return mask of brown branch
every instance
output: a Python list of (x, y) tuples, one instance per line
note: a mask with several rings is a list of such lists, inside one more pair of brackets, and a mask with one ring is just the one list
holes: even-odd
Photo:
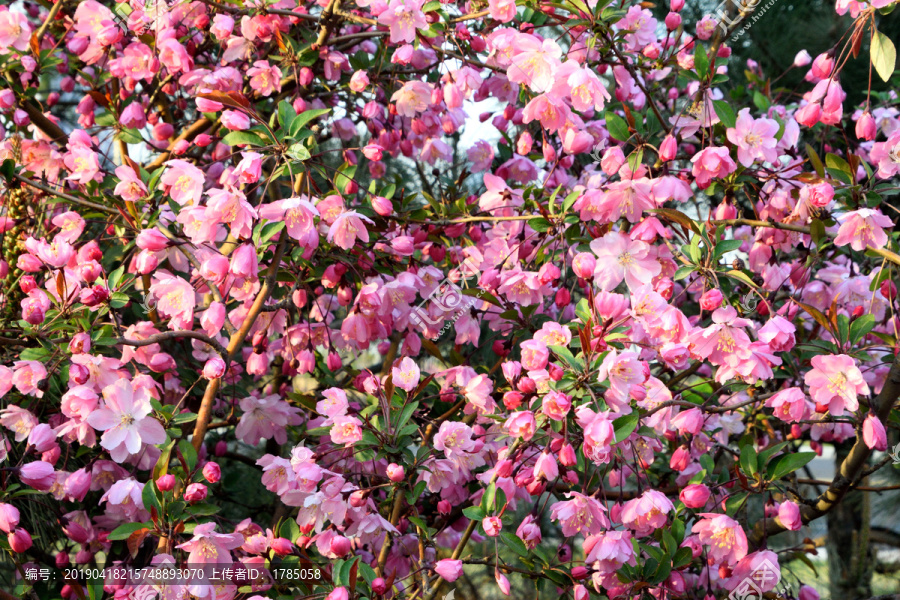
[[(872, 452), (864, 442), (861, 435), (858, 435), (856, 441), (827, 490), (820, 495), (812, 504), (801, 506), (802, 523), (806, 524), (826, 514), (839, 503), (860, 477)], [(871, 403), (871, 409), (882, 422), (886, 422), (900, 394), (900, 355), (894, 360), (881, 392)], [(777, 520), (764, 518), (753, 530), (748, 538), (751, 547), (756, 548), (768, 537), (779, 533), (785, 530)]]
[(116, 345), (124, 345), (138, 347), (142, 347), (165, 341), (170, 339), (185, 338), (190, 338), (199, 340), (213, 347), (220, 356), (225, 358), (227, 354), (226, 350), (219, 342), (203, 333), (187, 330), (180, 330), (158, 333), (139, 340), (122, 337), (115, 341)]
[[(802, 226), (780, 223), (773, 221), (767, 221), (747, 219), (729, 219), (725, 220), (713, 220), (709, 223), (714, 226), (722, 225), (731, 226), (747, 226), (757, 228), (770, 228), (789, 231), (806, 234), (811, 234), (811, 229)], [(878, 249), (870, 247), (866, 249), (891, 262), (900, 265), (900, 255), (897, 254), (885, 248)]]
[(15, 172), (13, 176), (21, 182), (34, 188), (76, 204), (115, 215), (120, 214), (115, 209), (86, 200), (81, 199), (66, 193), (60, 192), (42, 184), (38, 183)]
[[(262, 310), (275, 285), (280, 263), (286, 247), (288, 236), (282, 236), (269, 267), (265, 280), (255, 300), (241, 326), (231, 337), (228, 345), (226, 362), (230, 362), (239, 352), (241, 346)], [(218, 390), (220, 379), (213, 379), (208, 383), (198, 411), (198, 416), (193, 435), (192, 444), (198, 451), (202, 445), (212, 414), (213, 401)]]

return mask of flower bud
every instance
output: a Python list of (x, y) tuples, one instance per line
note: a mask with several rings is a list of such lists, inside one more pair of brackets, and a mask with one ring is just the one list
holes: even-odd
[(221, 478), (221, 468), (217, 463), (213, 462), (207, 462), (204, 466), (202, 472), (206, 480), (210, 483), (217, 483)]
[(174, 475), (170, 474), (166, 474), (158, 478), (156, 481), (157, 488), (162, 492), (171, 491), (175, 486), (175, 479)]
[(208, 491), (207, 487), (203, 484), (199, 483), (193, 483), (188, 486), (184, 494), (184, 499), (190, 503), (203, 501), (207, 497)]

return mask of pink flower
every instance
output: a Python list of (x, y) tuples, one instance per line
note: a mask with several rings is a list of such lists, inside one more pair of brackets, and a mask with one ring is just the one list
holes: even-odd
[(224, 564), (231, 564), (233, 560), (230, 550), (240, 547), (244, 542), (244, 537), (240, 533), (226, 534), (215, 533), (216, 523), (211, 522), (198, 525), (194, 528), (192, 539), (176, 547), (188, 552), (188, 563), (195, 565)]
[(630, 289), (635, 289), (652, 281), (654, 277), (660, 274), (661, 266), (654, 256), (650, 254), (651, 247), (646, 243), (632, 240), (626, 235), (616, 232), (611, 232), (602, 237), (594, 240), (590, 244), (591, 250), (598, 256), (594, 273), (595, 281), (602, 291), (611, 291), (624, 280)]
[(0, 503), (0, 531), (7, 533), (12, 532), (18, 525), (20, 518), (19, 510), (10, 504)]
[(533, 436), (536, 429), (536, 423), (534, 415), (531, 411), (516, 411), (506, 421), (505, 426), (510, 436), (523, 439), (528, 442)]
[(340, 416), (333, 420), (333, 425), (330, 431), (330, 437), (335, 444), (341, 444), (349, 446), (361, 440), (362, 436), (361, 422), (356, 417)]
[(738, 147), (738, 161), (747, 168), (757, 161), (773, 163), (777, 160), (778, 153), (776, 149), (777, 141), (775, 137), (780, 127), (776, 121), (767, 118), (753, 119), (749, 108), (745, 108), (740, 111), (734, 128), (727, 128), (727, 139)]
[(808, 585), (801, 585), (798, 596), (799, 600), (820, 600), (820, 596), (818, 592), (812, 587)]
[(167, 169), (160, 179), (160, 183), (168, 187), (168, 193), (170, 197), (182, 206), (194, 204), (198, 204), (201, 198), (205, 179), (202, 171), (193, 165), (183, 160), (175, 159), (166, 163)]
[(810, 389), (810, 395), (816, 404), (826, 408), (834, 416), (843, 416), (845, 409), (854, 412), (859, 408), (858, 394), (869, 395), (869, 388), (864, 379), (853, 358), (845, 355), (819, 355), (810, 359), (813, 369), (805, 374), (804, 381)]
[(679, 495), (679, 499), (684, 503), (686, 507), (695, 509), (704, 507), (708, 502), (710, 495), (710, 490), (706, 485), (700, 484), (691, 484), (682, 489)]
[(24, 484), (41, 491), (47, 491), (56, 483), (56, 474), (52, 465), (46, 462), (40, 461), (34, 461), (25, 464), (19, 468), (19, 478)]
[(221, 41), (226, 39), (230, 36), (235, 24), (234, 19), (230, 16), (226, 14), (216, 14), (213, 19), (213, 23), (209, 30), (216, 38), (216, 39)]
[(777, 519), (785, 529), (792, 531), (799, 530), (802, 525), (802, 521), (800, 513), (800, 509), (798, 505), (792, 501), (786, 500), (780, 504), (778, 511)]
[(559, 473), (558, 465), (553, 455), (545, 451), (540, 454), (537, 459), (533, 471), (535, 479), (547, 481), (553, 481), (558, 477)]
[(389, 479), (394, 483), (398, 483), (404, 480), (405, 476), (405, 472), (404, 467), (395, 463), (390, 463), (386, 469), (386, 473)]
[(277, 92), (281, 92), (281, 85), (282, 71), (276, 66), (274, 66), (265, 60), (254, 61), (253, 66), (247, 70), (247, 74), (250, 78), (249, 82), (252, 89), (256, 91), (261, 95), (265, 97)]
[(194, 289), (189, 282), (179, 277), (163, 273), (161, 278), (150, 287), (150, 293), (157, 301), (156, 308), (163, 315), (169, 318), (171, 326), (178, 329), (190, 329), (193, 321), (193, 311), (196, 301)]
[(870, 155), (871, 162), (878, 165), (878, 169), (876, 173), (879, 178), (886, 179), (890, 178), (900, 172), (900, 128), (892, 133), (885, 142), (877, 142), (873, 145)]
[(226, 366), (224, 360), (220, 357), (216, 356), (211, 358), (206, 362), (202, 371), (203, 377), (207, 379), (216, 379), (220, 378), (225, 374)]
[(634, 530), (639, 535), (648, 535), (665, 525), (667, 521), (667, 513), (674, 510), (674, 506), (664, 494), (655, 490), (646, 490), (643, 495), (625, 503), (620, 514), (620, 521), (627, 527)]
[(7, 54), (10, 48), (22, 52), (28, 51), (32, 30), (32, 27), (25, 14), (17, 11), (8, 10), (4, 10), (0, 12), (0, 54)]
[(539, 524), (533, 515), (530, 514), (525, 517), (516, 530), (516, 534), (525, 544), (527, 548), (532, 549), (541, 543), (542, 535)]
[(203, 483), (192, 483), (186, 487), (184, 495), (185, 500), (192, 503), (202, 501), (207, 497), (208, 489)]
[(453, 583), (463, 573), (462, 560), (442, 559), (435, 564), (434, 570), (444, 580)]
[(149, 416), (153, 409), (150, 404), (151, 397), (146, 388), (141, 387), (137, 388), (129, 381), (121, 379), (103, 389), (105, 407), (90, 414), (86, 420), (89, 425), (104, 432), (101, 438), (101, 446), (109, 451), (113, 460), (121, 464), (129, 455), (138, 453), (144, 444), (158, 445), (166, 440), (166, 433), (160, 422)]
[(885, 428), (880, 419), (874, 413), (868, 413), (863, 423), (862, 431), (863, 433), (863, 439), (867, 447), (871, 449), (884, 452), (887, 448), (887, 441)]
[(879, 249), (884, 247), (887, 243), (888, 238), (883, 228), (893, 228), (893, 221), (876, 209), (865, 208), (841, 214), (837, 219), (842, 223), (833, 243), (839, 247), (849, 245), (856, 251), (863, 251), (868, 247)]
[(404, 357), (400, 362), (399, 366), (392, 369), (392, 379), (395, 385), (407, 392), (411, 392), (418, 385), (420, 377), (420, 372), (419, 368), (413, 360), (408, 357)]
[(553, 390), (545, 395), (542, 402), (541, 412), (549, 418), (555, 421), (560, 421), (564, 420), (572, 405), (571, 398), (564, 393)]
[(702, 189), (707, 188), (713, 179), (723, 178), (732, 173), (736, 170), (736, 165), (730, 156), (727, 148), (723, 147), (709, 147), (704, 149), (693, 157), (691, 161), (693, 164), (692, 172), (697, 181), (697, 185)]
[(325, 600), (349, 600), (349, 593), (346, 587), (336, 587), (333, 591), (329, 593)]
[(308, 249), (315, 249), (319, 242), (319, 234), (315, 226), (315, 217), (319, 216), (319, 210), (304, 196), (280, 200), (261, 207), (259, 212), (261, 218), (272, 220), (284, 220), (286, 224), (286, 229), (290, 237), (298, 241), (300, 245)]
[(723, 299), (723, 295), (719, 289), (711, 289), (704, 293), (699, 302), (702, 309), (708, 311), (713, 311), (721, 307)]
[(131, 167), (126, 165), (115, 168), (115, 174), (120, 180), (114, 190), (114, 194), (120, 196), (127, 201), (133, 202), (145, 197), (148, 192), (146, 185), (142, 182), (140, 178)]
[(734, 564), (747, 556), (748, 546), (746, 535), (738, 522), (726, 515), (713, 513), (700, 513), (702, 519), (693, 525), (693, 530), (698, 536), (701, 543), (709, 546), (709, 556), (716, 563)]
[(585, 562), (590, 565), (594, 565), (602, 573), (613, 573), (625, 564), (635, 565), (635, 555), (631, 531), (608, 531), (586, 537), (583, 546), (586, 557)]
[(516, 14), (516, 5), (515, 0), (489, 0), (488, 5), (490, 16), (494, 19), (500, 22), (508, 22), (513, 20)]
[(487, 517), (482, 520), (482, 525), (488, 537), (497, 537), (502, 529), (502, 522), (500, 518), (492, 515), (491, 517)]
[(423, 0), (390, 0), (387, 9), (378, 16), (378, 23), (390, 27), (390, 42), (395, 43), (401, 42), (412, 43), (416, 38), (416, 29), (427, 29), (429, 26), (424, 14), (421, 9), (423, 4)]
[[(232, 235), (238, 238), (251, 238), (255, 218), (258, 216), (257, 211), (247, 200), (243, 193), (234, 189), (216, 189), (209, 190), (205, 218), (211, 221), (229, 224)], [(251, 169), (246, 158), (237, 166), (236, 173), (243, 167), (245, 171), (240, 171), (242, 177), (249, 172), (245, 169)], [(254, 178), (252, 181), (243, 181), (247, 183), (256, 182)]]
[(398, 114), (407, 117), (415, 117), (417, 113), (424, 112), (431, 103), (432, 91), (431, 85), (422, 81), (415, 80), (404, 83), (403, 87), (392, 95), (391, 101), (395, 102)]
[(250, 126), (250, 118), (243, 112), (235, 110), (225, 110), (222, 114), (221, 119), (222, 125), (228, 129), (234, 131), (247, 130)]
[(329, 229), (327, 236), (327, 241), (333, 242), (338, 246), (345, 250), (350, 250), (356, 243), (357, 238), (365, 242), (369, 242), (369, 236), (364, 221), (374, 223), (371, 219), (354, 211), (345, 211), (339, 215)]
[(436, 450), (443, 451), (448, 458), (452, 458), (455, 456), (460, 456), (474, 449), (475, 443), (472, 439), (473, 430), (467, 425), (460, 422), (444, 421), (441, 425), (437, 434), (434, 436), (433, 445)]
[(776, 417), (786, 422), (795, 422), (806, 419), (809, 415), (809, 410), (806, 397), (802, 390), (796, 387), (781, 390), (766, 400), (765, 405), (774, 409), (774, 413)]
[[(316, 406), (316, 411), (321, 414), (326, 416), (329, 420), (337, 417), (346, 415), (349, 406), (346, 394), (341, 388), (329, 388), (323, 392), (324, 399), (318, 402)], [(326, 421), (326, 425), (331, 423), (331, 421)]]
[(38, 398), (43, 397), (43, 391), (38, 387), (43, 380), (47, 378), (48, 373), (42, 362), (29, 360), (27, 361), (16, 361), (14, 364), (14, 373), (12, 377), (11, 382), (21, 394), (32, 395)]
[(551, 519), (561, 522), (563, 536), (586, 535), (599, 533), (609, 527), (609, 521), (606, 515), (606, 510), (598, 500), (576, 492), (570, 492), (565, 495), (571, 500), (555, 502), (551, 507)]
[(558, 43), (551, 38), (539, 39), (531, 34), (520, 34), (516, 36), (511, 63), (507, 71), (507, 76), (510, 82), (526, 85), (539, 94), (549, 91), (554, 82), (554, 73), (561, 67), (560, 58), (562, 54), (562, 50)]
[(793, 348), (796, 342), (794, 334), (796, 330), (795, 326), (787, 320), (780, 316), (776, 315), (767, 322), (758, 332), (759, 339), (767, 344), (775, 352), (788, 352)]
[(9, 533), (7, 538), (10, 548), (13, 552), (20, 553), (26, 552), (33, 544), (30, 534), (24, 529), (19, 528), (14, 531)]

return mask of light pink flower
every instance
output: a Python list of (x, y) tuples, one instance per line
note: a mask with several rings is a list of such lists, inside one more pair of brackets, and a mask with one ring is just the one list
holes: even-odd
[(327, 236), (327, 241), (333, 242), (338, 246), (345, 250), (350, 250), (356, 243), (357, 238), (365, 242), (369, 242), (369, 236), (364, 221), (375, 223), (370, 219), (355, 211), (345, 211), (339, 215), (329, 229)]
[(824, 407), (834, 416), (842, 416), (846, 410), (854, 412), (859, 408), (858, 395), (868, 395), (870, 390), (853, 358), (845, 355), (818, 355), (811, 359), (812, 369), (805, 374), (804, 381), (810, 389), (810, 395), (815, 403)]
[(738, 147), (738, 160), (744, 167), (749, 167), (756, 161), (774, 163), (777, 159), (778, 154), (776, 149), (777, 141), (775, 137), (779, 129), (779, 124), (774, 120), (765, 118), (753, 119), (748, 108), (744, 108), (739, 113), (734, 128), (727, 128), (727, 139)]
[(404, 357), (400, 362), (400, 364), (392, 369), (392, 378), (394, 385), (410, 393), (418, 385), (420, 377), (420, 371), (415, 361), (408, 357)]
[(135, 388), (132, 382), (121, 379), (115, 383), (102, 389), (105, 407), (91, 413), (86, 420), (89, 425), (104, 432), (101, 438), (101, 446), (109, 451), (113, 460), (121, 463), (131, 454), (137, 454), (141, 449), (143, 444), (162, 444), (166, 438), (165, 430), (157, 420), (149, 416), (153, 409), (150, 403), (151, 396), (145, 387)]
[(602, 237), (594, 240), (590, 244), (591, 250), (598, 256), (594, 273), (595, 281), (602, 291), (611, 291), (624, 280), (628, 286), (632, 290), (649, 283), (662, 271), (659, 263), (650, 253), (651, 247), (646, 243), (632, 240), (626, 235), (616, 232), (611, 232)]
[(738, 522), (724, 514), (708, 513), (701, 513), (702, 519), (693, 525), (693, 532), (698, 535), (700, 542), (709, 547), (709, 556), (716, 563), (735, 564), (746, 556), (748, 551), (748, 542), (744, 531)]
[(709, 186), (713, 179), (723, 178), (732, 173), (736, 170), (736, 165), (730, 156), (727, 148), (723, 147), (709, 147), (704, 149), (693, 157), (691, 161), (693, 164), (692, 173), (696, 179), (698, 185), (702, 190)]
[(551, 519), (560, 522), (564, 536), (597, 534), (609, 527), (609, 521), (606, 515), (606, 510), (598, 500), (576, 492), (570, 492), (565, 495), (571, 500), (555, 502), (551, 507)]
[(838, 233), (834, 241), (835, 246), (841, 247), (849, 244), (853, 250), (863, 251), (868, 247), (875, 249), (883, 248), (887, 243), (888, 238), (883, 229), (893, 227), (893, 220), (876, 209), (863, 208), (842, 214), (837, 218), (841, 223)]

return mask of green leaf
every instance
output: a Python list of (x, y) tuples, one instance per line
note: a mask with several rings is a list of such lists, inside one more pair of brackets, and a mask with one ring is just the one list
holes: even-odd
[(751, 442), (741, 446), (740, 449), (739, 455), (741, 467), (744, 474), (751, 477), (756, 475), (757, 471), (757, 454)]
[(182, 455), (187, 465), (188, 470), (191, 471), (196, 467), (198, 460), (197, 452), (191, 443), (186, 440), (181, 440), (178, 444), (178, 448)]
[(673, 281), (678, 281), (687, 278), (695, 270), (694, 266), (687, 265), (679, 268), (673, 276)]
[(577, 302), (575, 310), (576, 315), (580, 318), (583, 323), (586, 323), (592, 319), (592, 313), (588, 301), (583, 298)]
[(303, 161), (308, 160), (311, 156), (309, 151), (303, 143), (295, 143), (290, 146), (287, 151), (287, 155), (296, 160)]
[(838, 336), (840, 343), (848, 342), (849, 336), (849, 319), (846, 314), (841, 314), (837, 316)]
[(695, 43), (694, 60), (695, 71), (699, 74), (702, 80), (708, 75), (709, 69), (709, 59), (704, 46), (699, 43)]
[(516, 535), (510, 531), (502, 530), (499, 535), (506, 546), (507, 546), (517, 554), (522, 557), (529, 557), (529, 552), (524, 542)]
[(144, 486), (142, 492), (142, 500), (145, 510), (151, 511), (151, 508), (155, 508), (158, 514), (162, 515), (162, 507), (158, 496), (158, 492), (156, 485), (153, 481), (148, 481)]
[(870, 50), (871, 60), (876, 71), (883, 81), (888, 82), (894, 72), (896, 61), (896, 49), (892, 41), (884, 34), (876, 30), (873, 36)]
[(616, 443), (619, 443), (627, 439), (636, 428), (639, 422), (639, 415), (636, 411), (614, 420), (613, 423)]
[(113, 290), (117, 290), (123, 276), (125, 270), (123, 265), (109, 274), (108, 279), (109, 288)]
[(133, 144), (138, 144), (143, 143), (143, 139), (140, 134), (136, 129), (125, 129), (118, 132), (118, 138), (126, 143)]
[(145, 523), (126, 523), (117, 527), (107, 535), (108, 539), (113, 541), (120, 540), (126, 540), (136, 531), (137, 531), (148, 527)]
[(584, 366), (583, 361), (576, 358), (568, 348), (564, 346), (550, 345), (548, 348), (567, 363), (571, 367), (577, 371), (584, 371)]
[(849, 336), (849, 341), (851, 345), (855, 344), (872, 330), (875, 324), (875, 318), (871, 313), (865, 314), (854, 320), (850, 327)]
[(411, 402), (406, 405), (401, 413), (396, 425), (396, 429), (402, 429), (403, 427), (411, 417), (414, 411), (418, 408), (419, 404), (418, 402)]
[(724, 125), (728, 128), (734, 128), (736, 124), (736, 117), (734, 111), (728, 102), (721, 100), (713, 101), (713, 106), (716, 114)]
[(278, 118), (282, 129), (288, 132), (291, 128), (291, 125), (293, 121), (297, 116), (292, 104), (286, 101), (281, 101), (278, 105)]
[(328, 113), (331, 109), (317, 109), (305, 111), (296, 116), (292, 122), (289, 132), (289, 137), (296, 137), (297, 135), (304, 126), (312, 120), (318, 117)]
[(542, 217), (538, 217), (528, 220), (529, 226), (535, 231), (539, 233), (546, 232), (550, 227), (550, 222), (546, 219)]
[(606, 112), (605, 117), (607, 129), (613, 138), (622, 141), (626, 141), (631, 137), (627, 123), (624, 119), (612, 112)]
[(462, 511), (464, 516), (472, 520), (479, 521), (483, 520), (486, 516), (484, 510), (479, 506), (472, 506), (466, 508)]
[(110, 295), (109, 301), (109, 305), (114, 309), (121, 308), (128, 304), (130, 300), (127, 294), (119, 292), (115, 292)]
[(255, 133), (248, 131), (233, 131), (224, 136), (222, 141), (225, 145), (232, 146), (242, 145), (259, 146), (265, 145), (269, 142)]
[(716, 244), (714, 257), (717, 259), (723, 255), (729, 252), (737, 250), (741, 247), (743, 241), (739, 240), (722, 240)]
[(485, 514), (489, 514), (493, 511), (495, 502), (497, 489), (495, 483), (492, 481), (484, 493), (482, 498), (481, 507)]
[(771, 463), (767, 470), (767, 478), (773, 482), (801, 468), (807, 464), (817, 456), (815, 452), (800, 452), (796, 453), (783, 455)]
[(807, 154), (814, 169), (819, 176), (824, 178), (825, 172), (824, 166), (820, 158), (810, 144), (806, 144), (806, 148)]
[(186, 510), (186, 512), (194, 516), (210, 516), (216, 514), (220, 509), (220, 507), (205, 502), (201, 502), (190, 506)]

